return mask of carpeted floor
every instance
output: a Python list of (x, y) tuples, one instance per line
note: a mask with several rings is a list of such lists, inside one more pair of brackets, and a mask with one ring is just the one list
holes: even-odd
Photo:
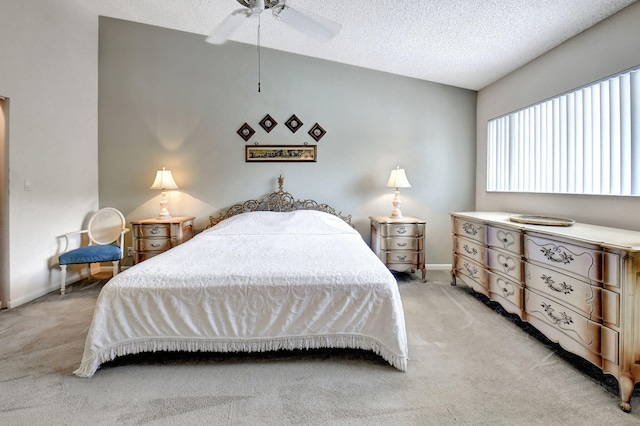
[(397, 275), (408, 329), (410, 362), (406, 374), (398, 371), (368, 352), (328, 350), (236, 355), (161, 353), (124, 357), (102, 367), (93, 378), (81, 379), (71, 373), (78, 366), (96, 298), (103, 282), (75, 284), (63, 298), (56, 292), (21, 307), (0, 312), (0, 425), (439, 425), (567, 425), (640, 424), (640, 391), (634, 393), (632, 414), (619, 410), (617, 380), (602, 374), (586, 362), (559, 349), (526, 325), (462, 285), (451, 287), (447, 271), (429, 271), (427, 284), (410, 275)]

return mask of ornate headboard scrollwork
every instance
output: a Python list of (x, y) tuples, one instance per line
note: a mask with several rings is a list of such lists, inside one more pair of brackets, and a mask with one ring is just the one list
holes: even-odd
[(210, 223), (206, 228), (211, 228), (223, 220), (242, 213), (257, 211), (265, 211), (286, 212), (300, 210), (313, 210), (325, 212), (337, 216), (352, 226), (351, 221), (351, 215), (345, 216), (340, 211), (339, 213), (333, 208), (326, 204), (320, 204), (313, 200), (296, 200), (290, 193), (283, 190), (284, 178), (279, 175), (278, 180), (279, 190), (270, 194), (265, 198), (258, 200), (248, 200), (241, 204), (234, 205), (225, 212), (218, 215), (209, 217)]

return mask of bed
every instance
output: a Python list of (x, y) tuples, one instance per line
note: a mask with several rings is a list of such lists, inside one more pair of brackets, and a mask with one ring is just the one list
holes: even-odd
[(185, 243), (123, 271), (106, 283), (99, 295), (87, 337), (81, 364), (74, 374), (81, 377), (92, 377), (102, 364), (124, 355), (160, 351), (211, 352), (254, 352), (324, 348), (349, 348), (373, 351), (401, 372), (407, 369), (407, 341), (403, 309), (395, 278), (368, 247), (346, 217), (329, 206), (306, 200), (297, 200), (283, 190), (281, 177), (279, 190), (261, 200), (251, 200), (235, 206), (211, 221), (211, 226)]

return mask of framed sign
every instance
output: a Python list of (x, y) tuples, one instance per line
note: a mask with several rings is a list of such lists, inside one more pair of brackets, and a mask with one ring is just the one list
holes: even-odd
[(246, 162), (316, 162), (317, 158), (317, 145), (245, 145), (245, 158)]

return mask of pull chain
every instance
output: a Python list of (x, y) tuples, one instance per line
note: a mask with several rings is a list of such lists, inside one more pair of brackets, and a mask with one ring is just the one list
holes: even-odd
[(262, 92), (261, 91), (261, 61), (260, 40), (260, 36), (261, 18), (261, 14), (259, 14), (258, 17), (258, 29), (257, 42), (258, 64), (258, 93)]

